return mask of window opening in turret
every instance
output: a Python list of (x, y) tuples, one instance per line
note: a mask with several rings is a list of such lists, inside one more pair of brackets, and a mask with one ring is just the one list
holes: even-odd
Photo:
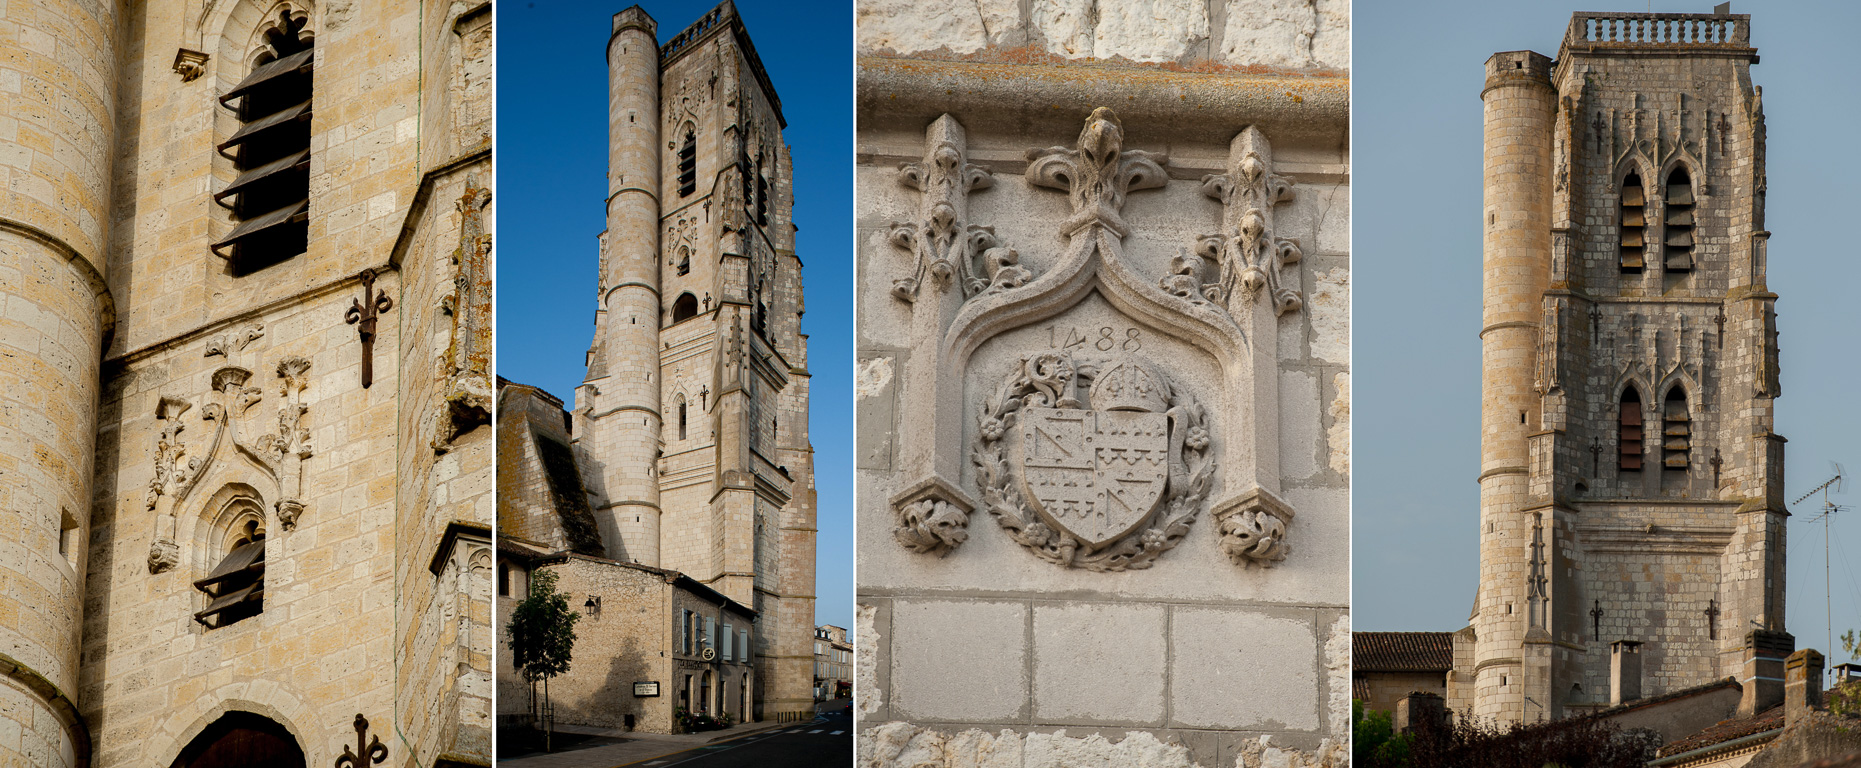
[(1626, 471), (1637, 471), (1642, 469), (1643, 455), (1643, 428), (1642, 405), (1638, 393), (1632, 386), (1624, 390), (1619, 407), (1618, 442), (1619, 446), (1619, 469)]
[(679, 187), (679, 196), (684, 197), (693, 194), (696, 188), (696, 156), (695, 131), (688, 128), (685, 133), (681, 147), (678, 151)]
[(263, 609), (263, 579), (265, 564), (265, 530), (258, 520), (248, 520), (243, 528), (230, 536), (230, 549), (207, 577), (193, 582), (196, 588), (207, 595), (210, 601), (206, 608), (194, 614), (195, 620), (210, 629), (223, 627), (261, 613)]
[(683, 440), (687, 438), (687, 404), (681, 395), (677, 405), (677, 429), (678, 439)]
[(1625, 273), (1640, 273), (1645, 265), (1645, 197), (1643, 185), (1638, 174), (1631, 172), (1623, 181), (1620, 199), (1620, 270)]
[(233, 162), (239, 176), (213, 196), (216, 203), (230, 210), (236, 227), (210, 248), (215, 254), (228, 259), (235, 274), (247, 274), (305, 252), (307, 244), (314, 55), (313, 38), (301, 34), (305, 19), (292, 19), (287, 11), (265, 35), (265, 47), (254, 60), (255, 66), (246, 78), (220, 98), (221, 105), (233, 110), (241, 126), (230, 138), (216, 146), (219, 153)]
[(1690, 272), (1694, 263), (1693, 253), (1694, 249), (1695, 201), (1689, 175), (1684, 167), (1676, 167), (1668, 178), (1665, 191), (1663, 267), (1668, 272)]
[(685, 292), (675, 300), (672, 311), (672, 322), (676, 324), (697, 315), (697, 299), (689, 292)]
[(677, 275), (682, 276), (689, 274), (691, 265), (691, 258), (689, 246), (680, 246), (680, 260), (677, 265)]
[(1665, 469), (1685, 471), (1689, 466), (1691, 442), (1691, 424), (1684, 391), (1677, 386), (1670, 390), (1664, 402), (1662, 415), (1663, 427), (1662, 443), (1663, 465)]

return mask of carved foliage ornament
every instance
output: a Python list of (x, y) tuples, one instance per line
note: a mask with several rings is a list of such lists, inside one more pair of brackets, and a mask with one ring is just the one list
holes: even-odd
[(1214, 283), (1200, 285), (1201, 296), (1211, 302), (1227, 305), (1233, 313), (1241, 311), (1234, 301), (1237, 294), (1242, 303), (1249, 303), (1259, 296), (1270, 297), (1276, 315), (1298, 309), (1303, 303), (1298, 291), (1283, 286), (1281, 269), (1299, 261), (1302, 253), (1296, 241), (1276, 237), (1273, 222), (1273, 206), (1294, 199), (1293, 181), (1271, 173), (1270, 147), (1262, 131), (1250, 125), (1233, 141), (1229, 173), (1204, 176), (1202, 192), (1224, 204), (1223, 232), (1200, 237), (1194, 254), (1181, 253), (1171, 260), (1171, 273), (1159, 285), (1174, 295), (1191, 299), (1205, 258), (1219, 261), (1219, 275)]
[(927, 278), (939, 292), (955, 279), (965, 299), (1020, 287), (1032, 279), (1032, 272), (1019, 264), (1019, 254), (998, 240), (992, 227), (967, 223), (967, 193), (989, 188), (994, 182), (988, 171), (967, 162), (963, 128), (947, 113), (934, 122), (927, 132), (927, 153), (923, 161), (900, 165), (899, 183), (923, 193), (919, 218), (911, 222), (893, 222), (888, 236), (893, 244), (912, 253), (916, 262), (912, 276), (894, 281), (893, 296), (912, 303)]
[[(1215, 467), (1205, 409), (1145, 361), (1132, 355), (1101, 359), (1050, 351), (1025, 356), (1016, 370), (983, 405), (972, 453), (984, 506), (1015, 541), (1049, 562), (1096, 571), (1145, 569), (1186, 535), (1208, 496)], [(1088, 400), (1078, 399), (1078, 389), (1090, 382)]]

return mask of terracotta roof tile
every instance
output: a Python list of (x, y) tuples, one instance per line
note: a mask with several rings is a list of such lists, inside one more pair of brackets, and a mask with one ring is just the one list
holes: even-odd
[(1353, 672), (1448, 672), (1453, 666), (1452, 632), (1352, 632)]
[(1664, 745), (1657, 754), (1661, 757), (1666, 757), (1781, 728), (1784, 724), (1784, 707), (1780, 705), (1751, 717), (1724, 720), (1693, 735)]

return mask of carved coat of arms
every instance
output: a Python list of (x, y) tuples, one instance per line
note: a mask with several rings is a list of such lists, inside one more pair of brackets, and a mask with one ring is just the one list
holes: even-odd
[(1214, 469), (1203, 408), (1142, 359), (1129, 355), (1100, 360), (1047, 351), (1023, 358), (1015, 374), (984, 404), (974, 456), (986, 508), (1016, 541), (1046, 559), (1068, 566), (1104, 571), (1148, 568), (1163, 551), (1173, 547), (1187, 532), (1208, 493)]

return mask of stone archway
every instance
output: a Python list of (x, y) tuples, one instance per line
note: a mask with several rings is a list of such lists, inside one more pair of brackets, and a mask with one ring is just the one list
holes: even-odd
[(233, 711), (227, 713), (207, 727), (183, 749), (170, 768), (304, 768), (306, 761), (305, 753), (293, 735), (282, 725), (261, 715), (242, 711)]

